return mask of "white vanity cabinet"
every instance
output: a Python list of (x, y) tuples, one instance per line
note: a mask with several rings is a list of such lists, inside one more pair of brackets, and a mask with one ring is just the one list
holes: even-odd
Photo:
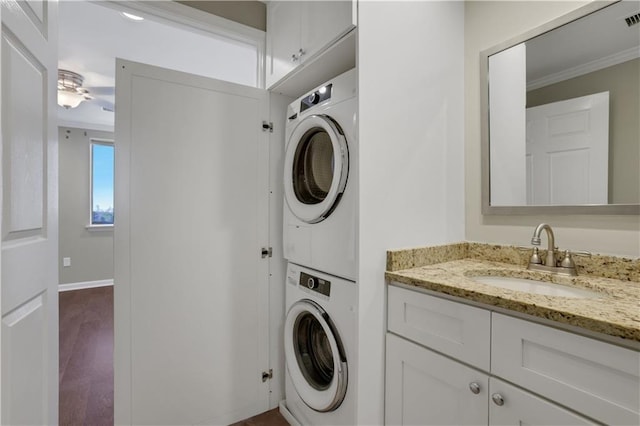
[(635, 351), (539, 324), (396, 286), (388, 286), (388, 319), (385, 402), (385, 424), (514, 424), (565, 425), (592, 424), (596, 421), (608, 424), (640, 424), (640, 352)]
[(355, 26), (356, 15), (354, 11), (356, 2), (352, 1), (272, 1), (267, 4), (267, 28), (266, 53), (267, 57), (266, 76), (266, 84), (268, 88), (272, 86), (300, 65), (339, 39)]

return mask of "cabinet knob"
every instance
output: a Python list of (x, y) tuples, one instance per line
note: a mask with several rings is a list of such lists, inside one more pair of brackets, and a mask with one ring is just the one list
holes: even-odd
[(504, 399), (500, 394), (496, 393), (495, 392), (492, 396), (492, 399), (495, 404), (499, 406), (503, 406), (504, 404)]
[(300, 48), (298, 53), (298, 57), (300, 57), (306, 54), (307, 53), (303, 50), (305, 49)]
[(298, 55), (294, 54), (292, 54), (291, 60), (294, 62), (298, 61), (299, 58)]
[(479, 394), (480, 392), (480, 386), (478, 383), (474, 382), (473, 382), (469, 384), (469, 388), (473, 394)]

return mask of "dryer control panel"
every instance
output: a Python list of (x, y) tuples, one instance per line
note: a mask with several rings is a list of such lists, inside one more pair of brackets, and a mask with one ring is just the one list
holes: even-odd
[(310, 93), (301, 99), (300, 112), (302, 112), (322, 102), (331, 98), (332, 88), (332, 84), (328, 84), (322, 87), (315, 91)]
[(331, 282), (327, 280), (313, 276), (303, 272), (301, 272), (300, 275), (299, 285), (324, 295), (328, 297), (330, 293)]

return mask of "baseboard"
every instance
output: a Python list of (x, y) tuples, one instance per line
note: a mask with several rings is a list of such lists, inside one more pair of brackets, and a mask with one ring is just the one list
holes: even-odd
[(84, 282), (80, 282), (64, 284), (59, 284), (59, 292), (92, 288), (99, 287), (110, 286), (114, 286), (114, 279), (108, 279), (106, 280), (100, 280)]
[(286, 405), (286, 401), (282, 400), (279, 404), (279, 409), (280, 413), (291, 426), (302, 426), (288, 409)]

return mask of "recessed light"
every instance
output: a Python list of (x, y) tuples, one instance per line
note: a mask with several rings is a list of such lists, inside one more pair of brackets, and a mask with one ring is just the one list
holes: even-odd
[(145, 18), (129, 13), (125, 12), (121, 12), (122, 15), (126, 18), (130, 20), (138, 22), (139, 21), (143, 21), (144, 19)]

